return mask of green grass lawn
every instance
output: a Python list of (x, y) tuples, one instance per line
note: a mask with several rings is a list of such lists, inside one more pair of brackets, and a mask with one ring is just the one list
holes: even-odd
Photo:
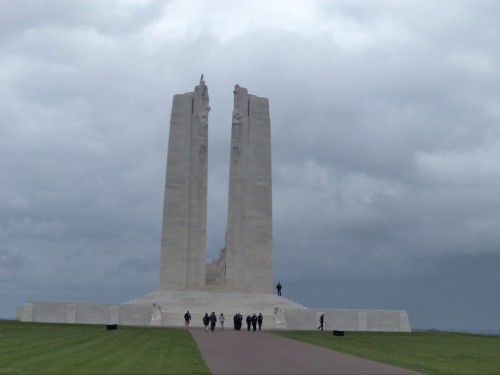
[(104, 374), (211, 374), (202, 358), (196, 344), (187, 330), (174, 328), (157, 328), (120, 326), (117, 330), (107, 332), (105, 325), (76, 325), (33, 323), (22, 323), (15, 321), (0, 321), (0, 374), (48, 374), (52, 375), (89, 374), (95, 375)]
[(275, 331), (275, 333), (285, 337), (307, 342), (357, 356), (433, 375), (443, 374), (456, 375), (485, 375), (489, 374), (500, 375), (500, 336), (467, 334), (443, 332), (380, 333), (362, 332), (346, 332), (344, 337), (333, 336), (332, 332), (298, 331)]
[[(188, 330), (180, 328), (140, 327), (119, 326), (116, 331), (106, 331), (105, 325), (85, 325), (30, 323), (0, 320), (0, 374), (35, 374), (39, 375), (102, 374), (211, 374)], [(334, 337), (331, 332), (301, 331), (272, 331), (280, 335), (362, 357), (430, 374), (500, 375), (500, 336), (437, 332), (390, 333), (349, 332), (343, 337)]]

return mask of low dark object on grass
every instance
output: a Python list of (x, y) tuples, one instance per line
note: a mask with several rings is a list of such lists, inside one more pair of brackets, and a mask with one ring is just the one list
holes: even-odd
[(344, 336), (344, 331), (337, 330), (333, 330), (333, 336)]
[(108, 324), (110, 325), (106, 325), (106, 329), (109, 330), (115, 330), (119, 327), (118, 326), (117, 324)]

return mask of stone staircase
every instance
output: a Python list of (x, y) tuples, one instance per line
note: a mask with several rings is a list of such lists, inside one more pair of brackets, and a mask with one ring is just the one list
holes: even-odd
[(202, 319), (205, 313), (215, 312), (218, 318), (221, 312), (226, 316), (225, 326), (229, 328), (233, 327), (233, 316), (238, 312), (242, 314), (244, 319), (249, 315), (262, 313), (264, 317), (263, 328), (286, 328), (286, 322), (279, 317), (280, 313), (276, 314), (275, 308), (277, 305), (282, 312), (291, 309), (306, 309), (306, 307), (285, 298), (273, 294), (209, 292), (193, 291), (155, 291), (127, 302), (127, 304), (147, 305), (151, 306), (155, 303), (161, 306), (162, 314), (161, 325), (174, 326), (183, 326), (185, 312), (189, 310), (192, 317), (191, 326), (202, 326)]

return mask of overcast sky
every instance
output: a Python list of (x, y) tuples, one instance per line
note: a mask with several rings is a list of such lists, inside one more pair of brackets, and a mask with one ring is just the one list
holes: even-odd
[(160, 237), (170, 112), (173, 94), (193, 91), (203, 72), (210, 96), (207, 260), (213, 259), (223, 245), (226, 225), (231, 119), (234, 85), (238, 83), (252, 94), (270, 98), (273, 168), (274, 280), (283, 283), (283, 296), (310, 307), (334, 308), (407, 309), (412, 328), (471, 329), (500, 329), (500, 1), (488, 1), (363, 1), (343, 0), (321, 1), (202, 1), (0, 0), (0, 317), (14, 317), (15, 306), (30, 300), (57, 300), (124, 302), (157, 289), (159, 267)]

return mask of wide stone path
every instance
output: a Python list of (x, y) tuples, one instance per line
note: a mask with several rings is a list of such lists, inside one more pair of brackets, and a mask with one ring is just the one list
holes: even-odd
[(280, 375), (301, 375), (305, 374), (312, 375), (328, 374), (371, 375), (415, 375), (420, 373), (352, 356), (298, 341), (285, 338), (270, 333), (262, 332), (235, 331), (231, 328), (222, 330), (217, 328), (214, 332), (205, 332), (203, 328), (190, 328), (191, 333), (197, 344), (205, 361), (213, 375), (235, 375), (240, 374), (255, 375), (259, 374)]

